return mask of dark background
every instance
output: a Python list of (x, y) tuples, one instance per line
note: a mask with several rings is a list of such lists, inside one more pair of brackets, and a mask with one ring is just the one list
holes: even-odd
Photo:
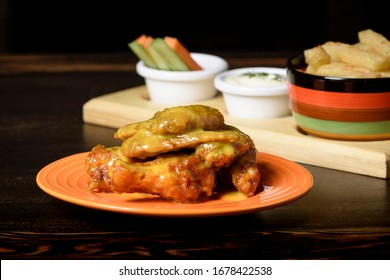
[(182, 1), (178, 2), (168, 1), (76, 1), (70, 0), (44, 1), (0, 0), (0, 53), (45, 53), (116, 52), (130, 51), (126, 44), (143, 33), (156, 37), (168, 35), (177, 37), (192, 51), (200, 51), (267, 52), (290, 50), (301, 50), (331, 40), (352, 43), (357, 42), (357, 32), (363, 29), (370, 28), (390, 38), (389, 19), (389, 9), (376, 1), (344, 1), (340, 0), (298, 1), (258, 1), (254, 2), (242, 1)]

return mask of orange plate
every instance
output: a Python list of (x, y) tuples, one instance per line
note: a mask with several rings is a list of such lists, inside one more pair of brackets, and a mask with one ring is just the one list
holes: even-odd
[(258, 165), (262, 176), (261, 179), (262, 191), (250, 198), (233, 199), (222, 196), (204, 202), (189, 204), (173, 203), (163, 199), (149, 195), (135, 194), (91, 193), (88, 189), (89, 175), (85, 172), (84, 159), (89, 152), (84, 152), (60, 159), (44, 167), (37, 175), (36, 180), (39, 187), (48, 194), (52, 196), (70, 203), (91, 208), (121, 213), (154, 216), (175, 216), (179, 217), (190, 216), (216, 216), (241, 214), (270, 209), (290, 203), (304, 196), (313, 187), (313, 179), (311, 174), (302, 166), (286, 159), (265, 153), (258, 153)]

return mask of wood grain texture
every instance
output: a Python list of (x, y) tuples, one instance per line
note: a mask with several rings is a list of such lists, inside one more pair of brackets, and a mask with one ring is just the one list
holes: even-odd
[[(318, 138), (300, 133), (296, 127), (296, 123), (291, 116), (282, 118), (252, 121), (254, 120), (236, 118), (228, 115), (221, 94), (216, 97), (199, 103), (217, 108), (224, 114), (226, 123), (236, 126), (252, 137), (260, 151), (277, 155), (294, 161), (360, 174), (381, 178), (390, 178), (390, 140), (382, 141), (338, 141)], [(140, 121), (150, 118), (155, 112), (169, 106), (163, 104), (153, 103), (148, 100), (148, 93), (146, 87), (142, 85), (136, 87), (123, 90), (94, 98), (85, 103), (83, 107), (83, 118), (84, 122), (113, 128), (117, 128), (128, 123)]]
[[(390, 238), (390, 232), (381, 230), (369, 232), (361, 227), (342, 231), (329, 229), (306, 231), (288, 229), (279, 231), (267, 231), (230, 234), (226, 236), (214, 235), (210, 233), (201, 236), (197, 235), (191, 235), (180, 238), (175, 234), (160, 235), (153, 233), (149, 233), (142, 236), (136, 236), (131, 232), (110, 232), (88, 233), (79, 232), (48, 234), (40, 232), (9, 232), (0, 234), (0, 254), (3, 259), (52, 259), (54, 254), (56, 259), (157, 259), (235, 259), (239, 256), (245, 255), (247, 259), (359, 259), (387, 259), (389, 250)], [(122, 248), (119, 253), (117, 248)]]

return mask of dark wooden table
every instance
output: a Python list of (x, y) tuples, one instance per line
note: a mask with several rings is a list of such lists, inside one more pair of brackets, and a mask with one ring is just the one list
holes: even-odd
[[(0, 141), (1, 147), (0, 190), (0, 259), (272, 259), (388, 259), (390, 251), (390, 181), (303, 164), (314, 176), (314, 185), (311, 191), (301, 199), (281, 207), (245, 215), (218, 217), (187, 218), (147, 217), (114, 213), (86, 208), (68, 203), (48, 195), (38, 187), (35, 180), (38, 171), (46, 165), (65, 156), (89, 150), (97, 143), (113, 144), (113, 129), (82, 123), (82, 105), (93, 97), (142, 84), (143, 80), (134, 72), (134, 57), (130, 54), (92, 54), (88, 55), (0, 55)], [(289, 54), (223, 54), (231, 67), (250, 66), (284, 66)]]

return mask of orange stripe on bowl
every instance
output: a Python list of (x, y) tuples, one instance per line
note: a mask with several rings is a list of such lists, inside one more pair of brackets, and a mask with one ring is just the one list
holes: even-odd
[(289, 97), (299, 102), (323, 107), (340, 108), (370, 109), (381, 108), (388, 108), (390, 111), (390, 92), (376, 93), (345, 93), (318, 91), (300, 87), (292, 84), (288, 82), (288, 91)]
[(366, 109), (326, 108), (309, 104), (298, 102), (294, 99), (290, 99), (289, 103), (291, 110), (302, 115), (310, 117), (319, 119), (335, 121), (352, 122), (365, 122), (386, 121), (390, 120), (390, 108)]

